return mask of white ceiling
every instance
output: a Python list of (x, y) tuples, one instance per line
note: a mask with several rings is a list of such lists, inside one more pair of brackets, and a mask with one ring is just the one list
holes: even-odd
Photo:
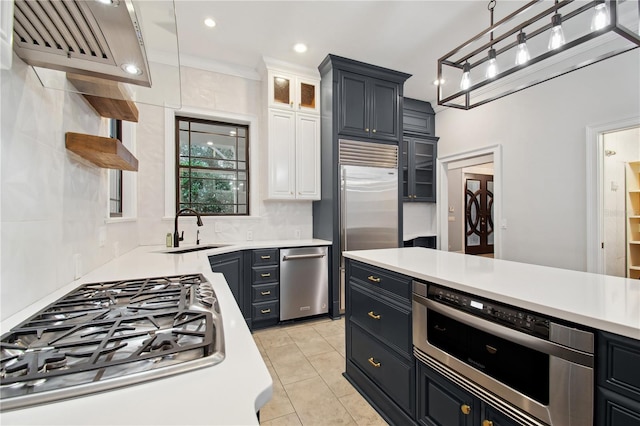
[[(437, 59), (489, 26), (489, 15), (486, 1), (477, 0), (417, 1), (209, 1), (175, 0), (180, 54), (183, 64), (197, 60), (214, 68), (232, 67), (254, 73), (263, 56), (315, 69), (329, 53), (408, 73), (413, 75), (405, 85), (405, 96), (434, 102), (437, 95), (432, 83), (437, 73)], [(504, 17), (524, 1), (501, 1), (496, 8), (496, 18)], [(293, 53), (292, 46), (299, 41), (308, 45), (308, 51), (303, 54)], [(214, 28), (208, 28), (202, 23), (207, 16), (213, 18), (217, 24)]]

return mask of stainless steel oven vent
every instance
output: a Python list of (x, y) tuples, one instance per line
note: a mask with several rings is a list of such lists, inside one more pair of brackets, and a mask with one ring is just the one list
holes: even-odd
[[(106, 3), (94, 0), (16, 0), (14, 10), (14, 49), (18, 56), (30, 65), (86, 75), (149, 87), (151, 82), (142, 33), (133, 3), (129, 0), (112, 0)], [(132, 72), (133, 68), (126, 69), (131, 65), (137, 67), (137, 71)]]

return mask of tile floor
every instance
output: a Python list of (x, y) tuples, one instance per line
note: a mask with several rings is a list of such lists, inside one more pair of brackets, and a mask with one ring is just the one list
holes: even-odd
[(308, 426), (319, 425), (388, 425), (342, 375), (345, 368), (345, 332), (344, 319), (334, 320), (323, 318), (270, 328), (254, 332), (253, 336), (273, 379), (273, 398), (260, 410), (260, 420), (262, 425), (301, 425)]

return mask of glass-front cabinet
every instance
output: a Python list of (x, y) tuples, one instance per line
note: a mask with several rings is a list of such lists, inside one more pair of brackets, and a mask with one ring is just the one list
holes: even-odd
[(271, 70), (268, 73), (268, 85), (269, 107), (285, 109), (297, 111), (319, 113), (319, 80)]
[(424, 138), (404, 136), (402, 147), (403, 173), (403, 195), (404, 201), (427, 202), (435, 202), (435, 163), (437, 156), (437, 138), (422, 137)]

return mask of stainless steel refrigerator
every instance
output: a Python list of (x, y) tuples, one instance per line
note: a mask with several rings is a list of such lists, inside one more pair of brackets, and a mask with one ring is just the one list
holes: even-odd
[[(341, 211), (340, 216), (340, 253), (347, 251), (398, 247), (399, 236), (398, 231), (398, 183), (397, 146), (340, 140)], [(345, 308), (345, 280), (344, 259), (341, 254), (340, 261), (340, 312), (343, 313)]]

